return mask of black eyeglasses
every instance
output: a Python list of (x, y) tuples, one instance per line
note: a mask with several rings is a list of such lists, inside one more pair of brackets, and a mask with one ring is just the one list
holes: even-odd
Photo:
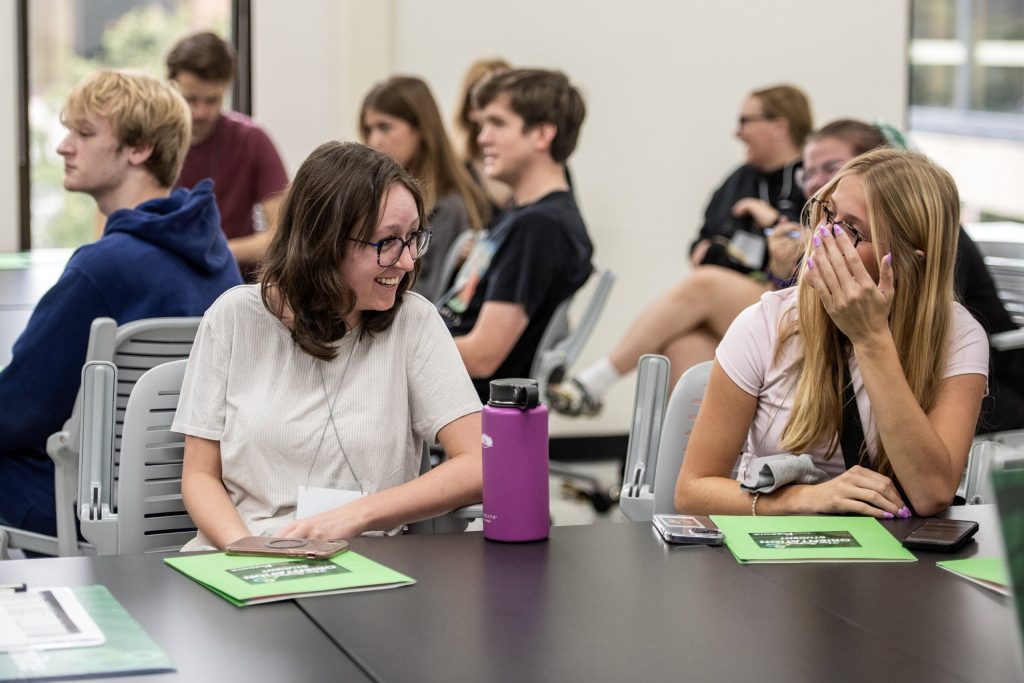
[(431, 235), (431, 227), (414, 231), (406, 240), (396, 237), (388, 237), (375, 242), (367, 241), (349, 237), (349, 240), (376, 248), (377, 262), (380, 267), (389, 267), (395, 264), (400, 259), (404, 249), (408, 248), (411, 256), (414, 261), (420, 258), (428, 251)]
[(856, 247), (860, 242), (871, 243), (871, 239), (867, 237), (857, 228), (848, 222), (840, 220), (836, 220), (836, 211), (830, 202), (813, 197), (808, 202), (807, 209), (805, 213), (804, 222), (806, 228), (813, 229), (815, 226), (810, 225), (813, 207), (818, 206), (824, 217), (824, 223), (830, 226), (837, 225), (843, 228), (850, 234), (853, 241), (853, 246)]

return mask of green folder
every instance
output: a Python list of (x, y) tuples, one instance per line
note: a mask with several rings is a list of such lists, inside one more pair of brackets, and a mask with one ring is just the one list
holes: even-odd
[(106, 641), (102, 646), (32, 651), (14, 653), (0, 653), (0, 681), (94, 677), (125, 674), (144, 674), (176, 671), (173, 664), (164, 652), (126, 611), (103, 585), (72, 587), (76, 596), (104, 634)]
[(711, 515), (712, 519), (724, 533), (726, 545), (740, 563), (786, 562), (916, 562), (916, 557), (873, 518), (848, 516), (739, 516)]
[(164, 562), (238, 607), (309, 596), (390, 588), (414, 584), (415, 580), (352, 551), (347, 551), (327, 560), (314, 560), (233, 555), (223, 553), (189, 554), (165, 559)]
[(968, 559), (940, 561), (935, 564), (940, 568), (949, 571), (977, 584), (1004, 595), (1011, 595), (1009, 574), (1003, 559), (999, 557), (974, 557)]

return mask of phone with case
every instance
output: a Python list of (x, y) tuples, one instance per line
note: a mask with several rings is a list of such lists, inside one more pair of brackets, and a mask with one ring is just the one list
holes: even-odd
[(667, 543), (678, 544), (722, 545), (724, 541), (724, 535), (714, 522), (708, 516), (668, 514), (654, 514), (653, 519), (653, 526)]
[(953, 552), (962, 547), (977, 531), (979, 527), (977, 522), (960, 520), (933, 518), (927, 520), (904, 538), (902, 545), (908, 549)]
[(238, 540), (230, 544), (225, 548), (225, 552), (230, 555), (245, 555), (310, 559), (321, 560), (328, 559), (348, 550), (349, 544), (343, 540), (326, 540), (291, 538), (282, 538), (250, 536)]

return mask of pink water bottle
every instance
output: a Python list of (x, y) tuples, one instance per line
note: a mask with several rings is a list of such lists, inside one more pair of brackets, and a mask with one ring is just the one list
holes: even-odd
[(485, 538), (498, 541), (517, 542), (541, 540), (548, 537), (550, 523), (548, 469), (548, 410), (540, 401), (537, 381), (530, 379), (503, 379), (490, 382), (490, 397), (482, 412), (483, 508)]

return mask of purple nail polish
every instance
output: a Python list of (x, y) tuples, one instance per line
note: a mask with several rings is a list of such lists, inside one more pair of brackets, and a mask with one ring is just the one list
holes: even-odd
[(883, 258), (884, 261), (890, 265), (892, 264), (892, 256), (891, 252), (888, 252)]
[(822, 237), (827, 237), (829, 234), (827, 227), (823, 225), (819, 228), (819, 232)]
[(815, 266), (814, 265), (813, 258), (808, 258), (807, 263), (807, 268), (813, 270)]
[(904, 519), (910, 518), (913, 515), (907, 506), (903, 506), (898, 510), (897, 515), (899, 518)]
[(815, 247), (821, 247), (822, 243), (821, 238), (817, 236), (814, 236), (813, 241)]
[(833, 229), (836, 236), (844, 234), (844, 232), (841, 227), (837, 224), (833, 226)]
[(893, 519), (894, 515), (893, 514), (888, 512), (884, 512), (883, 514), (883, 518), (886, 519)]

